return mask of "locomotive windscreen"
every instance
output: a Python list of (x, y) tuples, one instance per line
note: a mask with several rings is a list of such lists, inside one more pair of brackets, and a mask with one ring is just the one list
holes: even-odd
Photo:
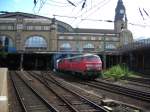
[(86, 56), (85, 59), (91, 61), (96, 60), (100, 60), (100, 58), (96, 56)]

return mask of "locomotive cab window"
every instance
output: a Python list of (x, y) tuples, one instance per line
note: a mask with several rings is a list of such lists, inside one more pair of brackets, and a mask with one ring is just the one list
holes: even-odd
[(89, 61), (98, 60), (101, 58), (94, 56), (88, 56), (84, 58), (87, 60), (91, 60)]

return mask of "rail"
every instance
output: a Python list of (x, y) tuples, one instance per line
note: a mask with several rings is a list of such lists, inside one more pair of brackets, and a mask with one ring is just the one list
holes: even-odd
[[(70, 108), (73, 110), (71, 111), (77, 112), (84, 111), (89, 112), (87, 111), (92, 112), (92, 111), (96, 112), (95, 111), (103, 112), (107, 112), (109, 111), (104, 108), (105, 107), (100, 106), (84, 97), (69, 89), (62, 85), (53, 77), (48, 78), (43, 75), (41, 76), (38, 74), (36, 74), (36, 75), (32, 73), (33, 74), (29, 73), (33, 76), (40, 80), (58, 96), (65, 102), (66, 102), (67, 105), (71, 107)], [(40, 79), (43, 78), (43, 80)], [(44, 74), (46, 73), (41, 73)], [(59, 94), (58, 92), (59, 89)]]
[(13, 72), (9, 73), (11, 74), (11, 80), (12, 78), (13, 85), (16, 91), (16, 93), (21, 104), (24, 111), (27, 112), (29, 112), (33, 111), (31, 112), (43, 111), (58, 112), (55, 108), (46, 101), (42, 96), (43, 95), (41, 95), (34, 89), (22, 78), (21, 77), (17, 72)]
[(99, 81), (93, 82), (95, 81), (92, 81), (88, 82), (78, 82), (82, 84), (91, 86), (96, 88), (101, 89), (115, 93), (124, 95), (129, 97), (136, 98), (136, 99), (148, 102), (150, 102), (150, 93), (146, 92), (140, 91), (137, 90), (124, 87), (114, 84), (107, 83), (103, 81)]

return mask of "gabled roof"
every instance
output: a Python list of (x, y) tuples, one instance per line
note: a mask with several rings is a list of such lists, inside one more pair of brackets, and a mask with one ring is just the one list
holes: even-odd
[[(19, 16), (20, 16), (24, 18), (31, 18), (35, 19), (38, 18), (42, 18), (50, 20), (52, 20), (52, 18), (41, 16), (33, 14), (21, 12), (10, 12), (0, 11), (0, 13), (3, 13), (1, 14), (0, 14), (0, 18), (15, 18)], [(68, 24), (58, 20), (56, 20), (58, 27), (58, 31), (61, 32), (73, 32), (73, 28)]]

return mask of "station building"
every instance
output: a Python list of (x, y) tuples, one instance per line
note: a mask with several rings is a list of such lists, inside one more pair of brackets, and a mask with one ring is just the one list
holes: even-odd
[(54, 18), (50, 18), (32, 14), (20, 12), (4, 12), (0, 14), (0, 49), (5, 51), (9, 53), (18, 53), (22, 52), (31, 53), (40, 52), (40, 53), (44, 52), (48, 53), (63, 52), (86, 53), (96, 53), (102, 55), (100, 54), (107, 53), (112, 53), (117, 50), (117, 48), (125, 44), (130, 43), (134, 40), (133, 39), (132, 32), (128, 30), (127, 23), (127, 19), (125, 6), (123, 4), (122, 0), (118, 0), (118, 2), (115, 10), (114, 25), (114, 29), (93, 29), (74, 28), (70, 25)]
[(122, 2), (122, 0), (118, 0), (117, 6), (115, 10), (114, 29), (86, 29), (74, 28), (70, 25), (61, 21), (57, 20), (54, 18), (49, 18), (41, 16), (26, 13), (18, 12), (5, 12), (4, 14), (0, 14), (0, 40), (2, 45), (0, 46), (6, 46), (8, 47), (8, 51), (15, 51), (17, 52), (22, 50), (29, 51), (46, 51), (50, 52), (55, 51), (53, 52), (66, 51), (72, 51), (79, 52), (77, 51), (84, 52), (100, 52), (106, 50), (113, 50), (122, 45), (128, 43), (132, 42), (133, 39), (132, 34), (127, 28), (127, 22), (126, 11), (124, 6)]

